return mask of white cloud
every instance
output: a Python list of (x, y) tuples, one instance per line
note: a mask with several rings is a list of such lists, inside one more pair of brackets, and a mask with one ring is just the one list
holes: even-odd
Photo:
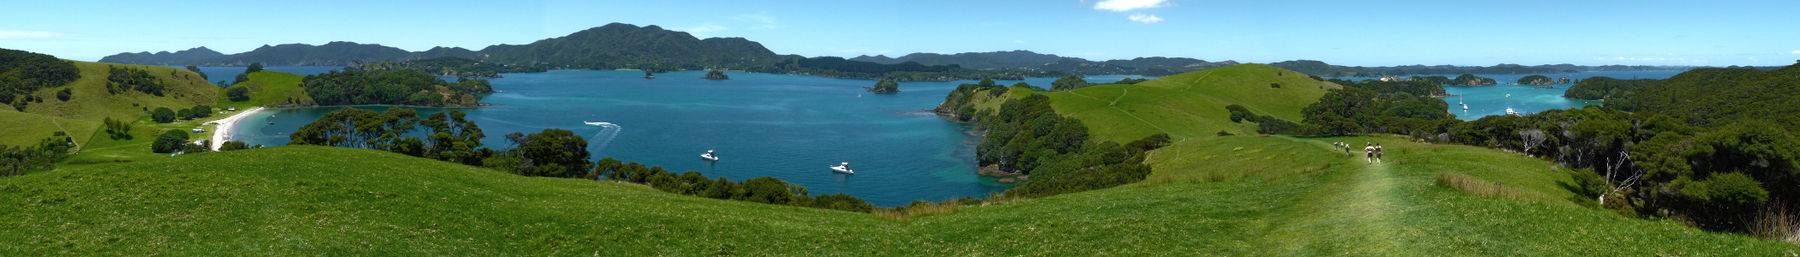
[(707, 32), (711, 32), (727, 30), (728, 28), (723, 26), (712, 24), (703, 24), (703, 25), (687, 28), (683, 30), (693, 35), (698, 38), (706, 38), (711, 37)]
[(0, 39), (11, 39), (34, 38), (44, 38), (59, 37), (63, 34), (53, 32), (35, 31), (11, 30), (0, 30)]
[(1800, 50), (1794, 50), (1790, 52), (1793, 54), (1800, 54)]
[(1022, 40), (1013, 40), (1013, 44), (1014, 43), (1022, 44), (1027, 42), (1023, 40)]
[(753, 14), (740, 14), (731, 18), (735, 20), (756, 23), (756, 25), (749, 26), (749, 29), (772, 29), (785, 28), (784, 24), (779, 23), (775, 17), (768, 15), (765, 11)]
[(1156, 23), (1164, 21), (1164, 19), (1152, 14), (1133, 14), (1128, 17), (1129, 21), (1144, 23), (1148, 24), (1152, 23)]
[(1096, 10), (1104, 10), (1116, 12), (1123, 12), (1132, 10), (1156, 8), (1172, 6), (1173, 4), (1165, 0), (1104, 0), (1095, 4), (1093, 8)]
[(1673, 61), (1686, 62), (1689, 60), (1685, 58), (1650, 57), (1628, 57), (1618, 56), (1608, 59), (1610, 58), (1598, 57), (1592, 59), (1597, 60), (1604, 60), (1627, 61)]

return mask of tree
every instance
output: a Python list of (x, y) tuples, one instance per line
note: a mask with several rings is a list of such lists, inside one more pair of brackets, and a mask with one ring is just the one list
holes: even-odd
[(164, 107), (160, 107), (155, 109), (152, 113), (152, 117), (153, 121), (160, 123), (169, 123), (174, 121), (177, 117), (176, 112), (168, 108)]
[(759, 177), (745, 181), (742, 186), (747, 194), (745, 199), (749, 201), (762, 203), (781, 204), (787, 204), (792, 197), (787, 184), (783, 181), (770, 177)]
[(229, 100), (235, 102), (240, 101), (244, 101), (249, 100), (249, 94), (247, 86), (238, 86), (236, 87), (232, 87), (226, 90), (227, 96)]
[(227, 151), (238, 150), (249, 149), (249, 145), (243, 142), (239, 141), (227, 141), (222, 143), (221, 142), (220, 151)]
[(246, 74), (253, 73), (264, 70), (264, 69), (263, 65), (259, 62), (255, 62), (255, 63), (250, 64), (246, 69), (244, 73)]
[(1083, 79), (1085, 78), (1080, 75), (1068, 75), (1052, 82), (1052, 91), (1063, 91), (1076, 89), (1089, 86), (1091, 85)]
[(516, 149), (519, 155), (524, 162), (542, 166), (554, 165), (558, 169), (550, 170), (540, 170), (527, 176), (581, 177), (586, 175), (593, 164), (586, 162), (590, 154), (587, 150), (587, 142), (581, 137), (576, 135), (571, 131), (551, 128), (524, 137), (523, 143)]
[(1542, 144), (1547, 138), (1547, 137), (1544, 131), (1539, 129), (1527, 129), (1525, 130), (1519, 130), (1518, 133), (1524, 146), (1523, 152), (1527, 155), (1531, 155), (1531, 149)]
[(152, 142), (151, 149), (157, 153), (170, 153), (179, 151), (185, 147), (189, 138), (186, 132), (178, 130), (169, 130), (158, 136), (156, 140)]
[(187, 65), (185, 68), (188, 70), (193, 72), (201, 76), (202, 80), (208, 80), (208, 78), (207, 74), (200, 70), (197, 66), (191, 65)]

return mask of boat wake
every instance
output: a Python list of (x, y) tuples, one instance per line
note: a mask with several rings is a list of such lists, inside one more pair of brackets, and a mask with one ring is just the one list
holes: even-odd
[(608, 122), (602, 122), (584, 121), (583, 123), (587, 125), (603, 127), (600, 131), (590, 138), (596, 142), (595, 144), (590, 144), (590, 148), (589, 151), (596, 153), (603, 151), (607, 146), (618, 134), (622, 128), (621, 126)]

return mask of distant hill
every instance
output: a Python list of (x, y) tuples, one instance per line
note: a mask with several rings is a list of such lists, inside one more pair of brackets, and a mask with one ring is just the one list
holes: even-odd
[(1569, 73), (1589, 71), (1632, 71), (1655, 70), (1684, 70), (1694, 68), (1686, 66), (1627, 66), (1623, 65), (1583, 66), (1568, 64), (1560, 64), (1527, 66), (1515, 64), (1498, 64), (1491, 66), (1418, 65), (1384, 66), (1367, 67), (1334, 65), (1314, 60), (1294, 60), (1268, 64), (1274, 66), (1318, 76), (1331, 77), (1369, 77), (1444, 74), (1542, 74)]
[(484, 61), (506, 64), (523, 65), (547, 64), (576, 68), (605, 69), (630, 68), (647, 68), (664, 70), (714, 67), (741, 69), (778, 62), (781, 57), (759, 43), (740, 38), (716, 38), (698, 39), (685, 32), (666, 30), (654, 25), (642, 27), (620, 23), (614, 23), (576, 32), (566, 36), (541, 40), (525, 45), (493, 45), (477, 52), (485, 57)]
[(980, 52), (970, 52), (953, 54), (915, 53), (895, 58), (884, 56), (859, 56), (848, 60), (890, 64), (914, 62), (925, 65), (958, 65), (966, 68), (981, 69), (996, 69), (1050, 72), (1064, 74), (1129, 74), (1159, 76), (1177, 74), (1202, 69), (1239, 64), (1235, 61), (1213, 62), (1190, 58), (1172, 57), (1143, 57), (1125, 60), (1092, 61), (1080, 58), (1066, 57), (1050, 54), (1043, 54), (1022, 50), (1012, 51)]
[(1019, 50), (1012, 51), (978, 52), (971, 52), (952, 54), (922, 53), (914, 53), (895, 58), (889, 58), (885, 56), (859, 56), (848, 60), (864, 61), (887, 64), (896, 64), (906, 62), (915, 62), (925, 65), (949, 65), (953, 64), (968, 68), (983, 69), (1006, 69), (1041, 66), (1045, 64), (1062, 60), (1068, 58), (1050, 54), (1041, 54), (1029, 51)]
[(1708, 68), (1691, 70), (1666, 79), (1621, 80), (1603, 77), (1590, 78), (1578, 82), (1565, 93), (1565, 97), (1587, 100), (1603, 100), (1607, 106), (1633, 112), (1656, 112), (1680, 118), (1690, 124), (1713, 127), (1725, 125), (1733, 121), (1751, 119), (1765, 119), (1774, 121), (1791, 129), (1800, 129), (1800, 86), (1800, 63), (1767, 71), (1757, 68)]
[(100, 62), (129, 64), (152, 65), (194, 65), (213, 64), (217, 62), (225, 60), (229, 56), (204, 47), (198, 47), (190, 49), (174, 52), (173, 53), (165, 51), (153, 53), (148, 52), (130, 53), (122, 53), (102, 58)]

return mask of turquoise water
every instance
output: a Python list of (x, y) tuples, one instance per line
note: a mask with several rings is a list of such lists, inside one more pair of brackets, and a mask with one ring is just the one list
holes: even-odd
[[(1540, 89), (1527, 85), (1505, 85), (1532, 74), (1475, 74), (1482, 77), (1492, 78), (1503, 85), (1469, 87), (1465, 86), (1445, 86), (1446, 93), (1457, 96), (1442, 98), (1449, 106), (1449, 111), (1464, 120), (1472, 120), (1491, 115), (1504, 115), (1507, 108), (1523, 114), (1535, 113), (1553, 109), (1577, 108), (1589, 105), (1599, 105), (1599, 101), (1582, 101), (1563, 98), (1564, 92), (1574, 84), (1555, 84), (1553, 89)], [(1543, 74), (1553, 78), (1566, 78), (1577, 80), (1602, 76), (1623, 79), (1666, 79), (1682, 72), (1677, 69), (1667, 71), (1633, 71), (1587, 72), (1559, 74)], [(1343, 78), (1360, 81), (1374, 78)], [(1468, 110), (1464, 110), (1459, 103), (1468, 104)], [(1458, 75), (1438, 75), (1452, 78)]]
[[(982, 197), (1010, 187), (975, 173), (973, 144), (980, 139), (967, 134), (965, 125), (947, 121), (929, 112), (958, 84), (970, 81), (901, 83), (902, 93), (891, 95), (868, 94), (861, 88), (873, 85), (873, 81), (786, 75), (728, 72), (731, 80), (715, 81), (700, 79), (704, 72), (691, 71), (660, 74), (654, 80), (641, 79), (642, 72), (560, 70), (541, 73), (504, 74), (505, 78), (490, 80), (498, 92), (482, 100), (495, 106), (462, 110), (484, 130), (488, 147), (505, 147), (504, 134), (515, 132), (535, 133), (547, 128), (567, 129), (588, 137), (595, 160), (606, 157), (664, 167), (673, 171), (694, 170), (713, 178), (723, 176), (737, 181), (767, 175), (804, 186), (813, 194), (848, 193), (882, 206), (900, 206), (916, 200), (940, 201), (963, 197)], [(287, 134), (335, 108), (298, 108), (266, 112), (238, 123), (234, 139), (253, 144), (278, 145), (288, 143)], [(612, 141), (601, 146), (603, 127), (585, 125), (583, 121), (610, 122), (620, 127)], [(848, 161), (857, 172), (854, 176), (832, 172), (827, 167)], [(722, 160), (708, 163), (697, 156), (708, 150), (716, 150)], [(1047, 87), (1053, 78), (1032, 78), (1026, 82)], [(1092, 76), (1089, 81), (1115, 81), (1126, 76)], [(379, 110), (386, 107), (362, 107)]]

